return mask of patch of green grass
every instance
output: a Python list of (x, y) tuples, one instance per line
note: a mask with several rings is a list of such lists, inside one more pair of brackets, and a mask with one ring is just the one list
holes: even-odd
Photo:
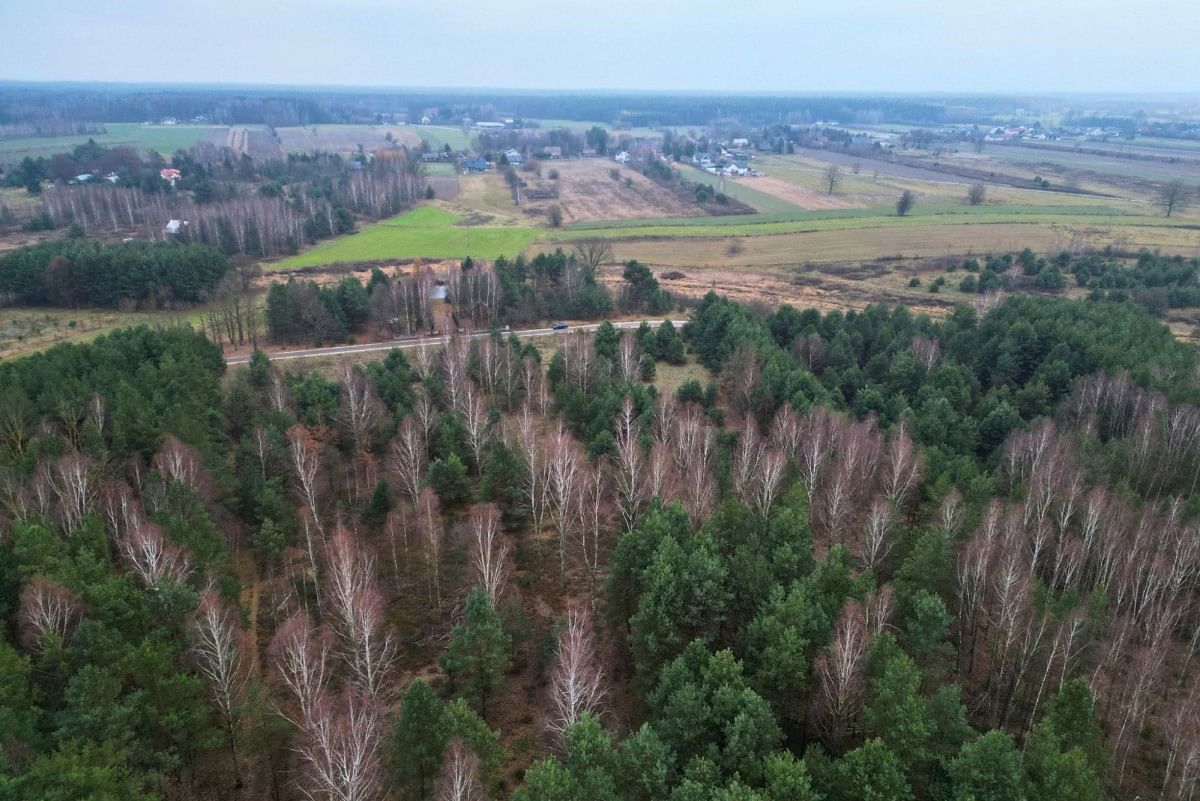
[(58, 153), (68, 152), (91, 139), (106, 147), (129, 146), (141, 152), (153, 150), (168, 156), (177, 150), (189, 148), (207, 136), (214, 130), (214, 126), (202, 125), (178, 125), (172, 126), (144, 125), (136, 123), (105, 123), (106, 132), (101, 134), (55, 137), (33, 137), (0, 141), (0, 162), (16, 162), (26, 157), (48, 157)]
[(453, 176), (457, 174), (454, 164), (442, 162), (424, 164), (424, 169), (427, 175), (432, 176)]
[(431, 149), (441, 149), (448, 143), (452, 150), (463, 150), (472, 148), (471, 138), (463, 133), (461, 128), (446, 126), (415, 126), (414, 129), (421, 139), (428, 143)]
[(423, 258), (436, 259), (471, 258), (494, 259), (500, 256), (515, 256), (531, 244), (539, 234), (538, 229), (512, 226), (500, 227), (458, 225), (462, 218), (436, 206), (425, 205), (368, 227), (358, 233), (325, 242), (301, 254), (266, 267), (273, 270), (343, 263)]

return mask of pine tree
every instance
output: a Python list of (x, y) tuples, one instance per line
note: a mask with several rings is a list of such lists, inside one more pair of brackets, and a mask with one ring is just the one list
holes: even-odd
[(510, 636), (503, 630), (500, 618), (484, 591), (477, 587), (471, 591), (466, 603), (464, 621), (452, 629), (450, 646), (441, 659), (442, 666), (450, 678), (451, 685), (464, 695), (478, 700), (479, 713), (486, 716), (487, 701), (502, 688), (505, 674), (509, 665)]

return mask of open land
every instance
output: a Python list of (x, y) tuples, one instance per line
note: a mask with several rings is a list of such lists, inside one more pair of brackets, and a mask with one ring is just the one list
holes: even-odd
[[(906, 303), (936, 315), (979, 296), (957, 292), (957, 279), (930, 295), (928, 285), (949, 260), (1031, 249), (1040, 254), (1099, 252), (1134, 254), (1143, 249), (1171, 255), (1200, 256), (1200, 204), (1191, 204), (1167, 217), (1156, 203), (1156, 190), (1168, 176), (1200, 184), (1200, 145), (1174, 140), (1145, 140), (1135, 144), (988, 144), (981, 153), (966, 145), (935, 150), (897, 149), (864, 154), (798, 146), (794, 154), (756, 153), (751, 163), (760, 177), (721, 178), (683, 164), (673, 165), (686, 180), (708, 184), (749, 209), (747, 214), (716, 214), (687, 195), (655, 183), (633, 167), (602, 158), (543, 161), (540, 174), (521, 172), (525, 185), (519, 207), (500, 173), (459, 175), (450, 163), (427, 167), (436, 199), (391, 219), (363, 225), (355, 233), (321, 243), (290, 258), (264, 262), (266, 281), (284, 280), (295, 269), (318, 281), (343, 275), (349, 266), (396, 265), (414, 260), (487, 259), (571, 248), (581, 239), (603, 238), (611, 244), (614, 258), (601, 280), (619, 282), (619, 264), (634, 258), (647, 264), (675, 294), (693, 298), (713, 288), (740, 300), (813, 305), (825, 308), (860, 308), (874, 302)], [(269, 144), (264, 126), (110, 126), (106, 136), (150, 148), (200, 141), (292, 149), (353, 151), (386, 142), (388, 132), (397, 143), (466, 146), (470, 141), (458, 127), (326, 125), (279, 129)], [(43, 320), (33, 314), (8, 325), (3, 356), (42, 343), (94, 334), (126, 318), (119, 314), (89, 316), (63, 311)], [(1188, 338), (1200, 319), (1200, 310), (1172, 309), (1169, 322), (1177, 334)], [(8, 189), (0, 200), (20, 214), (37, 204), (20, 189)], [(918, 199), (908, 216), (896, 216), (895, 201), (907, 190)], [(15, 232), (0, 240), (0, 249), (16, 246), (44, 235)], [(972, 183), (984, 183), (987, 195), (981, 206), (968, 205), (967, 190)], [(829, 193), (824, 174), (832, 163), (842, 171), (835, 191)], [(546, 211), (555, 204), (563, 211), (563, 226), (551, 227)], [(71, 138), (34, 140), (46, 148)], [(1014, 291), (1036, 291), (1018, 281)]]

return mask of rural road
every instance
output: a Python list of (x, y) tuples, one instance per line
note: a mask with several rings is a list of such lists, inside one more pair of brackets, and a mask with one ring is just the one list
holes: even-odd
[[(276, 361), (334, 356), (419, 347), (421, 344), (436, 345), (442, 343), (442, 336), (431, 336), (354, 345), (334, 346), (301, 350), (272, 352), (266, 353), (272, 361)], [(529, 338), (554, 335), (558, 333), (551, 328), (536, 328), (504, 333), (505, 337), (514, 332), (519, 338)], [(612, 322), (616, 329), (635, 329), (644, 323), (654, 326), (660, 325), (664, 319)], [(225, 361), (229, 365), (247, 364), (252, 356), (247, 354), (226, 357)], [(566, 331), (595, 331), (601, 323), (573, 325)], [(467, 335), (469, 339), (478, 339), (490, 336), (491, 331), (479, 331)], [(687, 320), (672, 320), (673, 325), (682, 326)]]

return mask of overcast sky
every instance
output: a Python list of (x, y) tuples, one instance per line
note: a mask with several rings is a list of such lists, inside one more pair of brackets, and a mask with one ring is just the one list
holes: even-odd
[(462, 87), (796, 91), (953, 92), (1200, 92), (1200, 3), (1195, 0), (847, 0), (608, 0), (585, 3), (551, 0), (215, 0), (199, 3), (130, 0), (0, 0), (0, 79)]

